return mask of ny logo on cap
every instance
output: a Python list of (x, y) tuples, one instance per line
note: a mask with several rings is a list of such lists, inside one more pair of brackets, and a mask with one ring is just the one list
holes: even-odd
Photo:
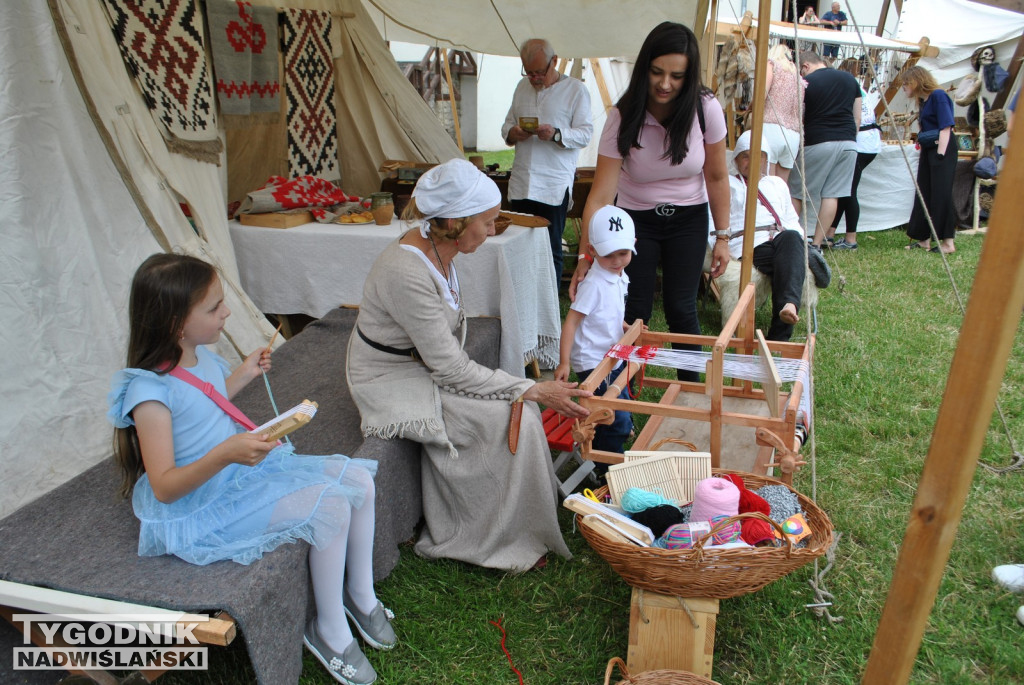
[(623, 230), (622, 221), (621, 217), (613, 217), (609, 219), (609, 230), (615, 231), (619, 231)]

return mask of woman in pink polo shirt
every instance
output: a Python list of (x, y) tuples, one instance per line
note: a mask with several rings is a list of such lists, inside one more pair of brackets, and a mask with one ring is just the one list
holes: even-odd
[[(708, 239), (710, 211), (716, 237), (712, 263), (713, 277), (723, 272), (730, 258), (728, 249), (730, 196), (726, 158), (726, 123), (721, 105), (702, 83), (698, 38), (683, 24), (664, 22), (650, 32), (639, 52), (628, 89), (608, 115), (600, 142), (594, 181), (583, 212), (580, 256), (569, 294), (575, 297), (575, 287), (590, 268), (587, 229), (592, 214), (606, 204), (615, 204), (630, 213), (636, 228), (636, 253), (626, 271), (630, 281), (625, 310), (626, 323), (650, 319), (659, 264), (662, 268), (663, 302), (668, 329), (673, 333), (700, 334), (696, 300)], [(695, 372), (679, 372), (679, 379), (698, 380)]]

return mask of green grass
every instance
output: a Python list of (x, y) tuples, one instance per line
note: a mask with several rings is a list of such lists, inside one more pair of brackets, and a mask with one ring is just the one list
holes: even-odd
[(493, 151), (468, 151), (464, 154), (467, 159), (472, 156), (483, 156), (485, 166), (490, 164), (499, 163), (499, 171), (510, 171), (515, 154), (515, 148), (506, 148), (508, 149)]
[[(842, 536), (826, 586), (836, 597), (830, 612), (844, 621), (833, 625), (815, 617), (804, 605), (816, 601), (808, 585), (813, 567), (804, 567), (755, 594), (722, 601), (715, 635), (714, 679), (725, 685), (744, 683), (859, 684), (879, 619), (941, 399), (961, 320), (939, 255), (901, 250), (907, 239), (898, 231), (861, 234), (859, 251), (829, 255), (834, 271), (833, 285), (821, 293), (815, 366), (817, 498)], [(400, 644), (394, 651), (368, 653), (383, 683), (512, 684), (518, 682), (501, 651), (499, 630), (489, 622), (503, 619), (509, 652), (527, 684), (601, 683), (608, 657), (627, 655), (630, 589), (573, 529), (570, 516), (561, 511), (562, 530), (575, 558), (553, 558), (546, 569), (515, 576), (448, 561), (426, 562), (405, 546), (397, 569), (377, 587), (381, 599), (396, 611)], [(911, 679), (914, 684), (1024, 683), (1023, 629), (1013, 617), (1022, 599), (999, 590), (988, 577), (993, 565), (1024, 561), (1024, 494), (1020, 470), (999, 476), (979, 467)], [(1000, 396), (1015, 441), (1024, 441), (1024, 338), (1018, 332)], [(966, 301), (984, 237), (960, 236), (950, 265)], [(226, 654), (212, 650), (219, 681), (243, 683), (251, 679), (243, 650), (234, 645)], [(994, 420), (980, 459), (1002, 466), (1011, 460), (1007, 439)], [(332, 683), (320, 665), (306, 654), (301, 683)], [(719, 330), (718, 312), (712, 301), (701, 301), (705, 334)], [(795, 485), (804, 492), (812, 491), (811, 468), (797, 474)], [(758, 311), (759, 325), (767, 327), (768, 310)], [(211, 682), (176, 676), (168, 682)], [(665, 328), (657, 317), (651, 326)], [(807, 335), (802, 323), (796, 336)]]

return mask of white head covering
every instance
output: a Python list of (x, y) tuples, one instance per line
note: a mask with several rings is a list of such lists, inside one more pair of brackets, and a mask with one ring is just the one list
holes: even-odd
[[(734, 157), (742, 152), (749, 151), (751, 146), (751, 139), (752, 135), (750, 129), (742, 133), (736, 141), (733, 155)], [(763, 144), (763, 136), (762, 138), (762, 146)]]
[(466, 159), (455, 158), (430, 169), (420, 177), (411, 195), (416, 199), (416, 206), (425, 218), (419, 230), (424, 238), (429, 238), (430, 225), (428, 220), (434, 218), (461, 218), (471, 216), (500, 205), (501, 199), (500, 191), (494, 181)]

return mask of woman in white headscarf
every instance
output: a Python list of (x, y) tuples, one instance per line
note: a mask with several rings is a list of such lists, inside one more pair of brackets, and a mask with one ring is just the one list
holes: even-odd
[[(455, 159), (428, 170), (418, 181), (402, 217), (413, 228), (387, 247), (376, 260), (365, 283), (362, 303), (347, 353), (347, 377), (352, 395), (360, 411), (363, 434), (389, 439), (406, 438), (423, 444), (422, 490), (425, 525), (415, 550), (427, 558), (451, 558), (486, 567), (517, 571), (529, 570), (552, 552), (569, 557), (556, 517), (557, 483), (536, 401), (569, 416), (584, 417), (588, 412), (571, 398), (586, 394), (573, 384), (555, 381), (534, 382), (473, 363), (463, 349), (466, 321), (460, 292), (475, 285), (459, 282), (456, 255), (473, 252), (494, 232), (501, 196), (495, 183), (467, 160)], [(510, 451), (508, 433), (511, 409), (524, 399), (516, 453)]]

